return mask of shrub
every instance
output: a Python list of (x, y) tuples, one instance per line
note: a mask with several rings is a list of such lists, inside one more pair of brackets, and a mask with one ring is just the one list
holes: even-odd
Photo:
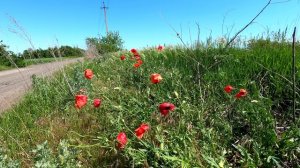
[(59, 47), (55, 47), (46, 49), (38, 49), (34, 50), (30, 49), (24, 50), (22, 54), (21, 55), (22, 58), (26, 59), (43, 58), (50, 58), (55, 56), (56, 57), (66, 57), (83, 56), (83, 52), (85, 51), (77, 47), (63, 46)]
[(104, 37), (97, 39), (99, 38), (88, 38), (86, 39), (86, 43), (88, 47), (88, 48), (95, 47), (98, 53), (98, 54), (102, 54), (107, 53), (120, 51), (123, 47), (123, 41), (120, 36), (118, 32), (110, 32), (105, 36)]
[(6, 66), (9, 67), (13, 67), (17, 65), (19, 67), (24, 67), (25, 65), (23, 59), (19, 56), (15, 54), (11, 51), (8, 50), (8, 46), (3, 44), (2, 45), (2, 41), (0, 41), (0, 65)]

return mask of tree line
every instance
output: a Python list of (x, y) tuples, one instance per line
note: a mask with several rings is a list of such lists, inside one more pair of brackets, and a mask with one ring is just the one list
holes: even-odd
[(25, 50), (21, 53), (17, 53), (17, 54), (9, 50), (9, 48), (7, 45), (3, 44), (3, 41), (0, 41), (0, 65), (4, 66), (11, 67), (15, 66), (15, 64), (20, 67), (24, 67), (25, 65), (24, 60), (29, 59), (47, 58), (56, 57), (80, 57), (84, 55), (84, 50), (80, 48), (76, 47), (67, 46), (55, 47), (50, 47), (46, 49), (27, 49)]
[[(17, 67), (22, 67), (26, 66), (23, 60), (34, 59), (42, 58), (61, 57), (79, 57), (84, 56), (85, 50), (77, 47), (72, 47), (67, 45), (58, 47), (50, 47), (46, 49), (30, 49), (30, 48), (25, 50), (21, 53), (15, 53), (9, 50), (9, 47), (0, 41), (0, 65), (10, 67), (14, 67), (16, 63)], [(87, 49), (93, 48), (96, 51), (96, 55), (93, 56), (97, 58), (97, 55), (102, 55), (106, 53), (115, 52), (122, 50), (124, 41), (123, 41), (118, 32), (110, 32), (105, 36), (98, 38), (92, 37), (86, 38)]]

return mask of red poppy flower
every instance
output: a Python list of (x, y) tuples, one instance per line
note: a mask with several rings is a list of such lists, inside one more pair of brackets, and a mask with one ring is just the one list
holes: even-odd
[(127, 143), (127, 138), (125, 133), (124, 132), (120, 132), (117, 137), (118, 144), (118, 148), (121, 149), (125, 148), (125, 146)]
[(101, 99), (94, 99), (94, 103), (93, 103), (95, 108), (96, 108), (100, 107), (101, 103)]
[(138, 127), (135, 131), (135, 133), (138, 139), (141, 139), (143, 136), (145, 132), (149, 130), (149, 125), (147, 124), (141, 124), (140, 127)]
[(134, 56), (136, 60), (140, 60), (141, 58), (142, 57), (138, 54), (136, 55), (134, 55)]
[(93, 75), (93, 71), (90, 69), (86, 69), (84, 73), (85, 77), (88, 79), (92, 79)]
[(137, 50), (133, 48), (132, 50), (131, 48), (131, 53), (135, 54), (134, 55), (138, 54)]
[(160, 113), (164, 116), (169, 115), (167, 114), (171, 111), (174, 111), (175, 109), (175, 105), (171, 103), (167, 102), (165, 102), (159, 105), (159, 107)]
[(242, 97), (245, 97), (247, 95), (247, 91), (244, 89), (240, 89), (239, 93), (238, 93), (234, 96), (238, 99)]
[(143, 61), (141, 60), (137, 60), (137, 61), (134, 65), (135, 69), (136, 68), (140, 67), (143, 63)]
[(75, 107), (78, 109), (80, 109), (87, 104), (87, 96), (85, 95), (76, 95), (75, 98)]
[(136, 68), (140, 67), (142, 65), (138, 63), (135, 63), (134, 66)]
[(140, 60), (137, 60), (138, 65), (139, 64), (143, 64), (143, 61), (139, 59)]
[(162, 51), (163, 50), (163, 46), (159, 45), (157, 49), (158, 51)]
[(224, 89), (225, 92), (228, 93), (229, 93), (234, 89), (231, 85), (227, 85)]
[(152, 83), (155, 84), (159, 83), (163, 78), (162, 78), (160, 74), (156, 73), (155, 73), (151, 75), (150, 78)]
[(121, 60), (125, 60), (126, 59), (125, 55), (123, 55), (120, 57)]

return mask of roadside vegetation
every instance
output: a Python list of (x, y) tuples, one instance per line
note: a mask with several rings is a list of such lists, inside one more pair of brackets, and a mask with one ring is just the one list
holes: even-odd
[[(0, 162), (5, 167), (80, 167), (236, 167), (296, 167), (300, 165), (300, 110), (299, 96), (300, 75), (297, 71), (296, 108), (296, 119), (293, 115), (292, 103), (293, 99), (292, 77), (292, 44), (286, 37), (286, 33), (279, 31), (272, 36), (256, 38), (246, 41), (236, 40), (230, 48), (224, 49), (226, 43), (225, 39), (209, 39), (205, 42), (197, 42), (191, 46), (158, 46), (141, 50), (134, 49), (129, 51), (119, 49), (102, 53), (99, 43), (95, 42), (93, 59), (88, 59), (83, 63), (70, 66), (49, 79), (33, 78), (33, 89), (12, 109), (3, 114), (0, 120), (0, 144), (2, 151)], [(296, 51), (300, 51), (300, 43), (296, 42)], [(297, 59), (296, 66), (300, 69), (300, 59)]]
[(16, 55), (16, 54), (11, 51), (8, 50), (8, 46), (4, 44), (3, 43), (0, 39), (0, 70), (12, 69), (10, 68), (15, 67), (15, 63), (16, 64), (20, 66), (23, 66), (23, 63), (21, 58)]
[(45, 49), (37, 49), (35, 50), (31, 49), (25, 50), (21, 53), (17, 54), (11, 51), (9, 51), (9, 47), (6, 45), (2, 43), (2, 40), (0, 43), (0, 71), (14, 68), (19, 67), (23, 67), (35, 64), (39, 64), (43, 63), (52, 62), (58, 60), (58, 58), (66, 59), (67, 58), (82, 57), (84, 54), (84, 50), (81, 49), (76, 47), (64, 46)]
[(120, 51), (123, 47), (123, 44), (124, 42), (120, 36), (118, 32), (107, 32), (109, 33), (105, 36), (98, 38), (92, 37), (88, 37), (86, 40), (86, 44), (89, 50), (93, 50), (95, 51), (91, 54), (97, 55), (114, 52)]
[(2, 65), (0, 65), (0, 71), (5, 70), (11, 69), (12, 68)]
[(73, 58), (77, 58), (80, 56), (76, 55), (73, 55), (75, 56), (61, 57), (57, 57), (59, 58), (53, 57), (55, 58), (51, 57), (53, 58), (42, 58), (26, 59), (24, 60), (24, 64), (27, 66), (37, 64), (50, 63), (48, 62), (60, 61)]

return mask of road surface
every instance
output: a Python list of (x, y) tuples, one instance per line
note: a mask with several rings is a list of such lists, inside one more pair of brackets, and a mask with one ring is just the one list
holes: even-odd
[(54, 72), (60, 69), (64, 66), (68, 64), (77, 62), (83, 60), (83, 58), (78, 58), (74, 59), (71, 59), (65, 60), (58, 62), (54, 62), (36, 65), (34, 65), (24, 68), (10, 70), (4, 71), (0, 71), (0, 114), (11, 107), (19, 101), (21, 97), (25, 94), (26, 90), (30, 89), (32, 84), (31, 77), (31, 76), (35, 74), (39, 77), (42, 77), (50, 75)]

